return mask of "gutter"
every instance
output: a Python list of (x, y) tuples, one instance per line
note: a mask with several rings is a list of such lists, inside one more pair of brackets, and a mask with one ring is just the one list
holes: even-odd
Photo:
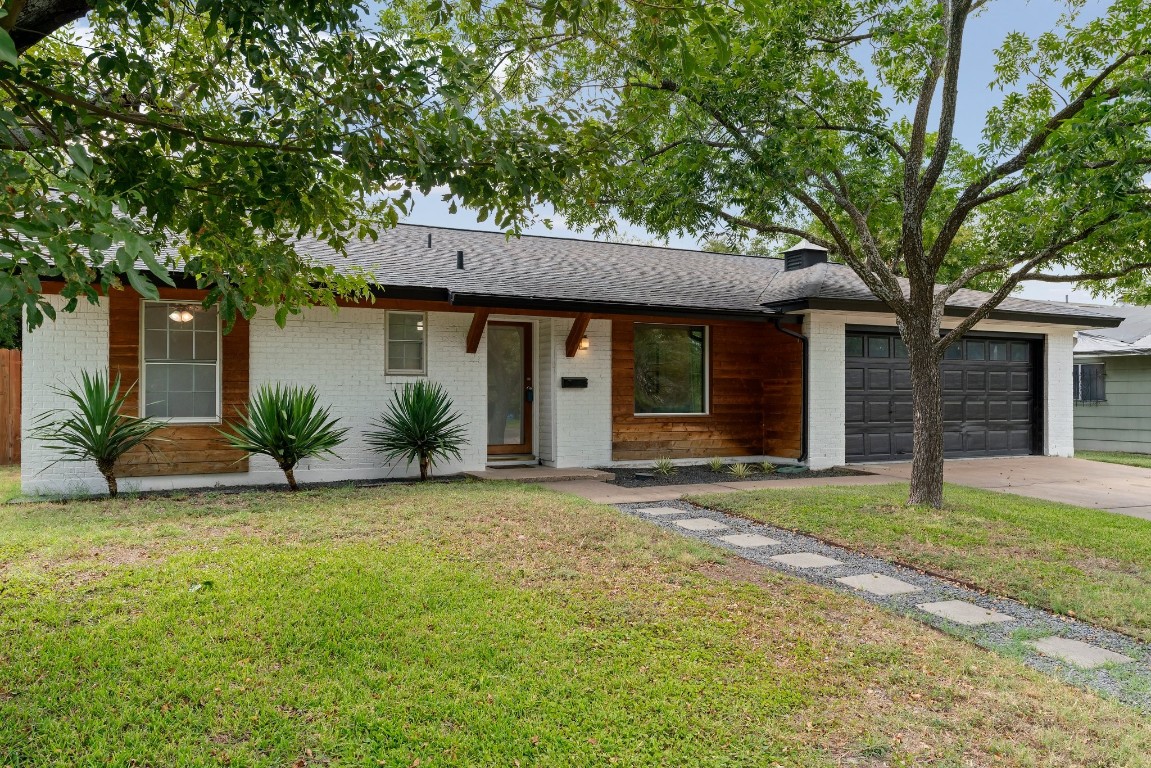
[(801, 451), (796, 463), (802, 464), (807, 460), (808, 448), (808, 407), (809, 385), (809, 360), (808, 337), (782, 327), (781, 322), (782, 318), (775, 318), (773, 322), (776, 330), (799, 341), (801, 346), (802, 354), (802, 387), (801, 420), (802, 425), (801, 436)]
[[(1071, 325), (1094, 328), (1110, 328), (1119, 326), (1125, 318), (1115, 316), (1062, 314), (1027, 311), (995, 309), (985, 319), (1057, 325)], [(891, 313), (890, 308), (882, 301), (871, 299), (837, 299), (811, 298), (787, 302), (766, 303), (761, 306), (784, 313), (790, 313), (808, 310)], [(950, 317), (965, 317), (971, 314), (973, 309), (948, 305), (944, 311), (944, 315)]]

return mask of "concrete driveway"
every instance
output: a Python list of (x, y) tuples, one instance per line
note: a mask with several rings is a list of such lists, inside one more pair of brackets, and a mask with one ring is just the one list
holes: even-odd
[[(1110, 511), (1151, 520), (1151, 469), (1077, 459), (1035, 456), (1027, 457), (950, 460), (945, 462), (945, 482)], [(910, 477), (911, 466), (909, 462), (857, 465), (861, 469), (884, 476), (906, 480)]]

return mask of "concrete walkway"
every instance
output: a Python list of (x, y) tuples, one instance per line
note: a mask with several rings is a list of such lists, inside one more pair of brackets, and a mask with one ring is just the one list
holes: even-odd
[(889, 477), (873, 475), (784, 479), (656, 486), (640, 488), (627, 488), (593, 480), (577, 480), (541, 483), (547, 487), (578, 496), (598, 503), (613, 504), (630, 504), (676, 500), (688, 495), (710, 493), (723, 493), (767, 489), (790, 489), (823, 486), (850, 486), (890, 484), (896, 481)]
[[(1066, 617), (1031, 608), (1010, 599), (986, 595), (924, 573), (824, 543), (817, 539), (678, 501), (619, 505), (620, 509), (669, 530), (715, 544), (757, 564), (823, 586), (848, 593), (993, 650), (1019, 657), (1029, 666), (1070, 683), (1097, 691), (1146, 711), (1151, 711), (1151, 645)], [(785, 481), (767, 481), (773, 487)]]
[[(1151, 520), (1151, 469), (1070, 458), (1032, 456), (1024, 457), (951, 460), (945, 462), (945, 482), (1109, 511)], [(889, 480), (907, 481), (912, 468), (909, 462), (894, 463), (858, 465), (859, 469), (874, 473)]]

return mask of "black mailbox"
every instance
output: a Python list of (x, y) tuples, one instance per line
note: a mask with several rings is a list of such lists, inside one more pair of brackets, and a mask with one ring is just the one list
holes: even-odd
[(588, 379), (585, 377), (561, 377), (561, 388), (588, 388)]

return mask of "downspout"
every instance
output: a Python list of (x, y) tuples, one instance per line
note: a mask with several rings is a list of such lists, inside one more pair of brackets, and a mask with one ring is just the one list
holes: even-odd
[(806, 461), (808, 450), (808, 406), (809, 372), (808, 338), (801, 334), (781, 327), (781, 318), (773, 318), (774, 325), (777, 331), (799, 340), (802, 350), (802, 390), (801, 421), (802, 425), (801, 436), (801, 452), (796, 462), (802, 464)]

